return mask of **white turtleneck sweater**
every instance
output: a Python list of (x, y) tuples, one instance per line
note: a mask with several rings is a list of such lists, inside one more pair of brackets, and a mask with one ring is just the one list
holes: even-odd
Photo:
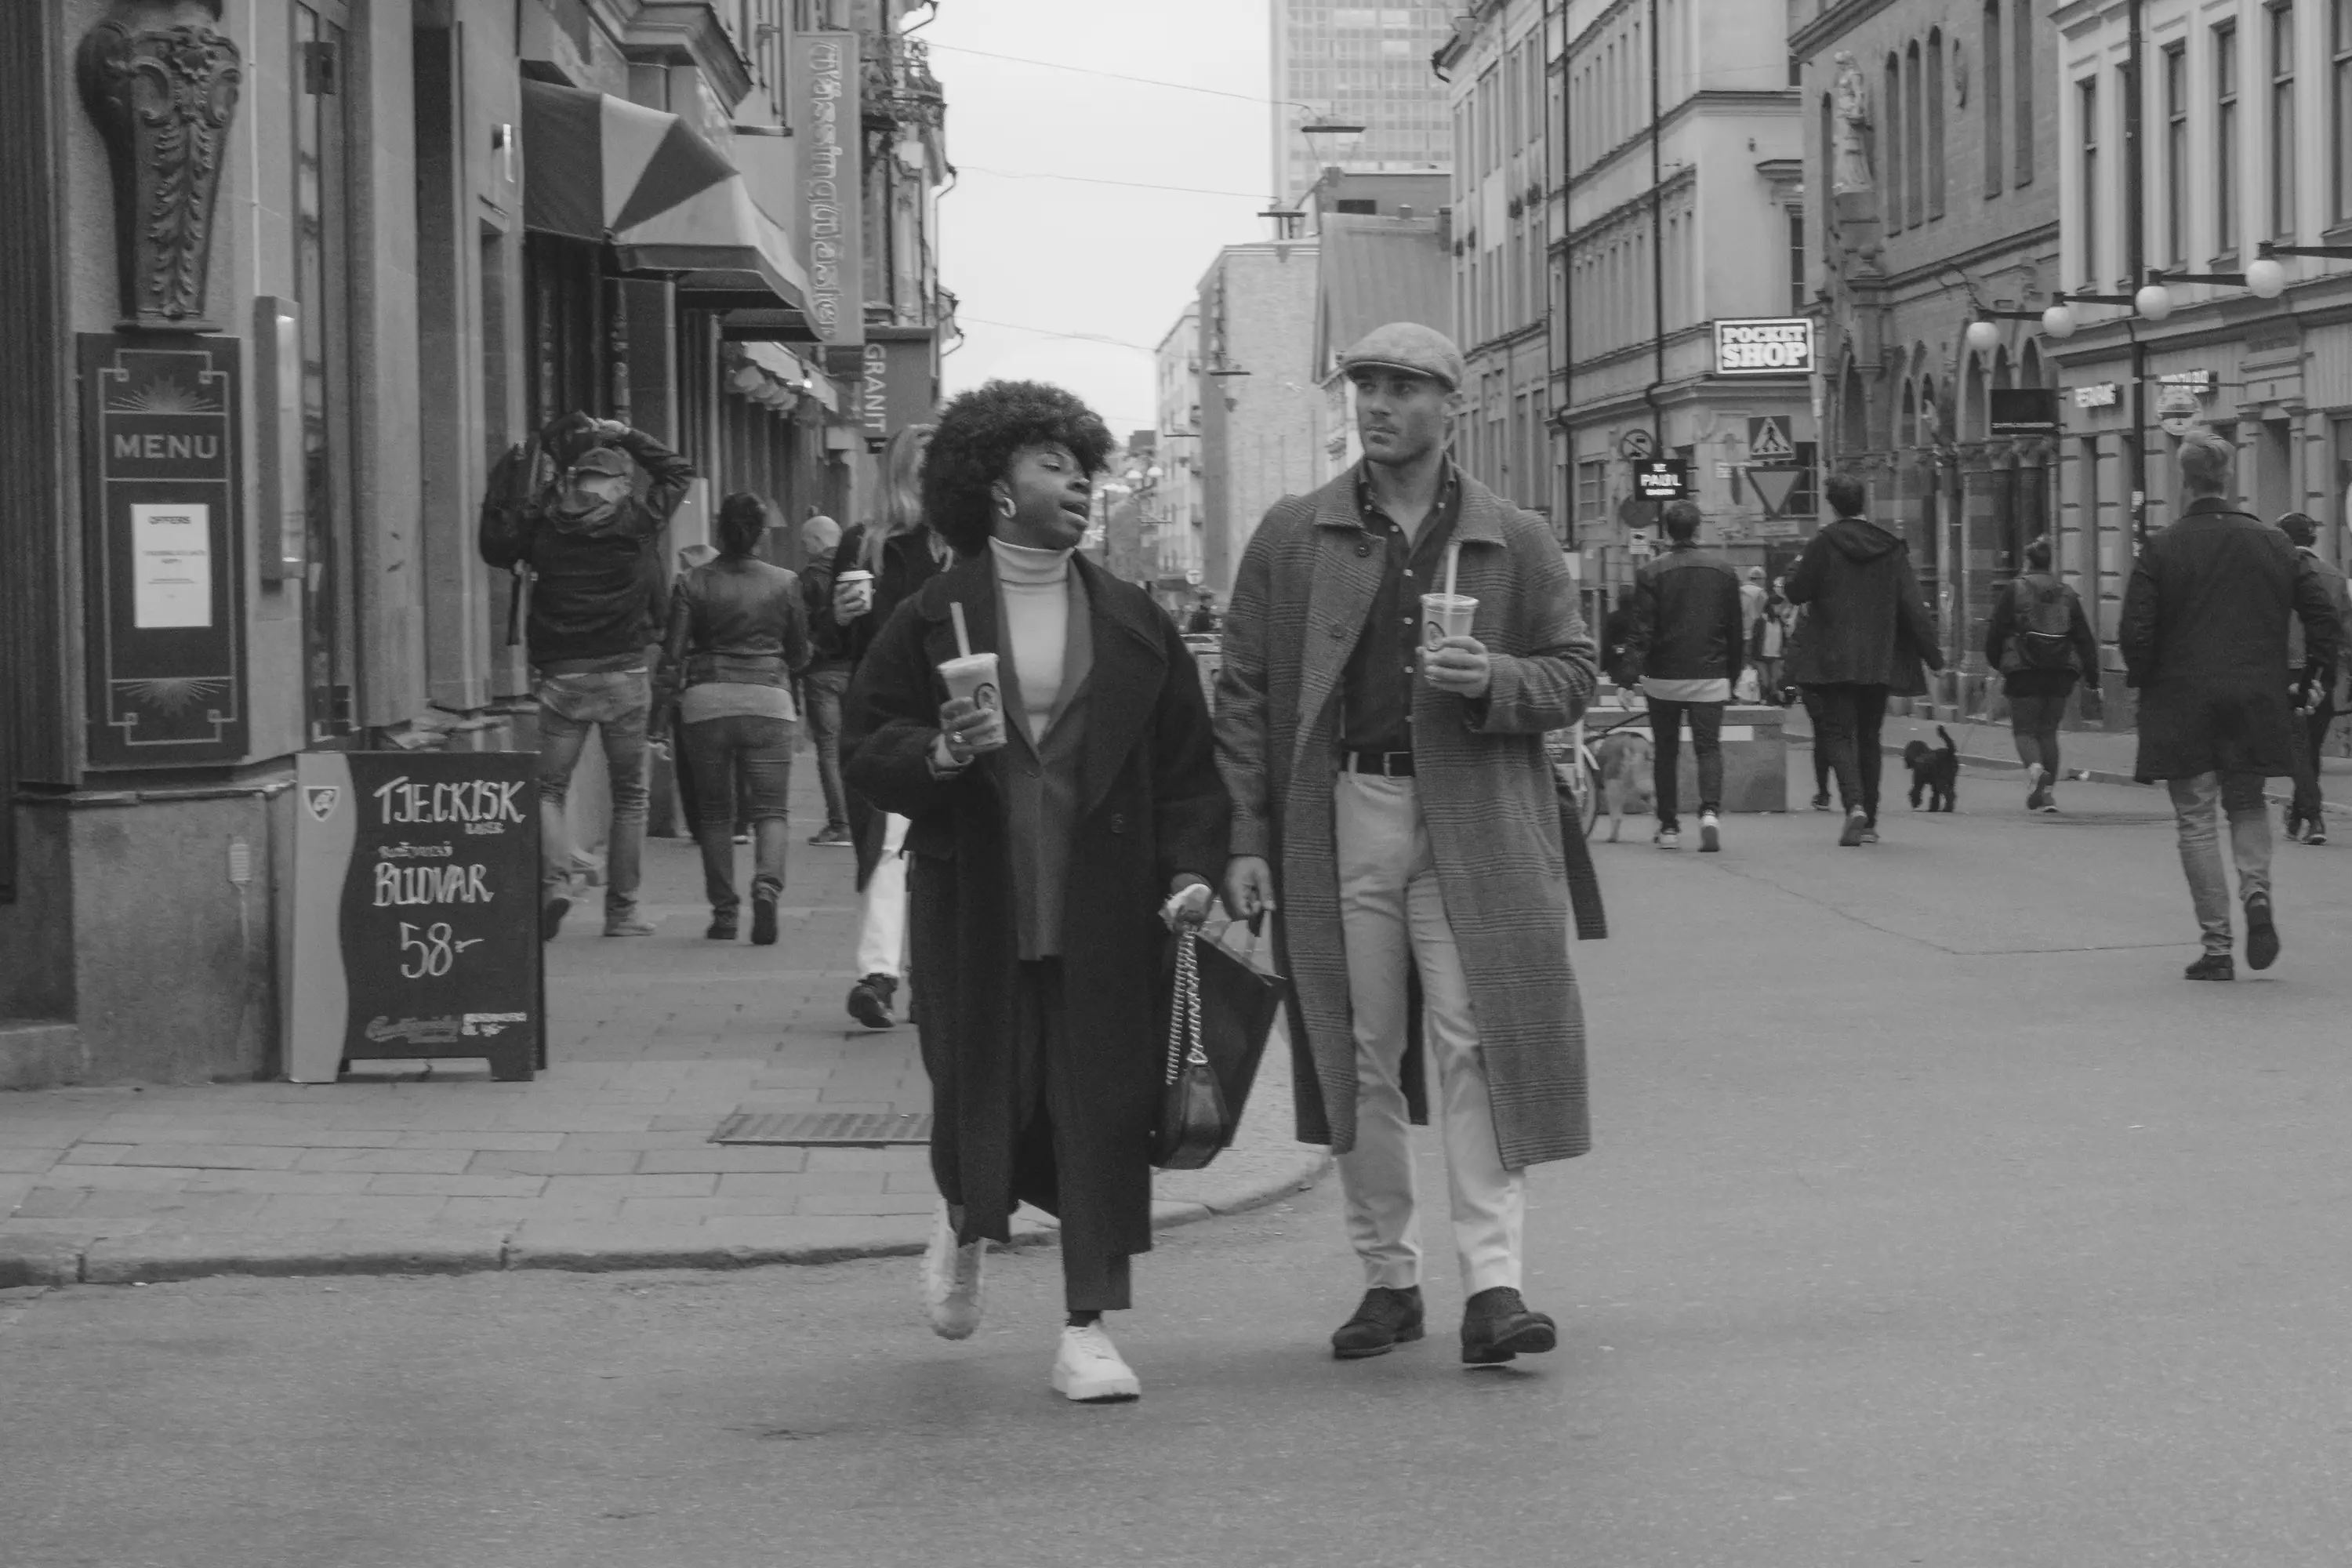
[(1003, 642), (1017, 682), (1032, 738), (1043, 743), (1064, 681), (1069, 611), (1067, 583), (1071, 552), (1025, 548), (992, 538), (1004, 624)]

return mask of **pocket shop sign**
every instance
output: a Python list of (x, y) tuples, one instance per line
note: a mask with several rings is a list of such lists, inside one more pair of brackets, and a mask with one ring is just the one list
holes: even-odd
[(540, 832), (533, 754), (322, 752), (299, 756), (292, 1005), (287, 1076), (300, 1082), (331, 1082), (353, 1059), (486, 1058), (499, 1079), (527, 1079), (545, 1060), (542, 951), (539, 938)]

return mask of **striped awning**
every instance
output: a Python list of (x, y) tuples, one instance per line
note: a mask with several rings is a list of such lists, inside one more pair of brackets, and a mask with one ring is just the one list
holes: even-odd
[(784, 228), (762, 207), (737, 164), (693, 132), (679, 117), (604, 94), (534, 81), (524, 81), (525, 223), (530, 229), (614, 244), (624, 272), (671, 275), (683, 288), (729, 292), (765, 290), (796, 309), (806, 309), (807, 278)]

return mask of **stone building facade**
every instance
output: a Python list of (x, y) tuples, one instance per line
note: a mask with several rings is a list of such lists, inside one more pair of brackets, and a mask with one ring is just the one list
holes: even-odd
[[(0, 7), (0, 184), (17, 204), (0, 247), (0, 438), (12, 455), (0, 487), (0, 1085), (268, 1076), (284, 1062), (295, 756), (308, 750), (532, 749), (530, 678), (509, 629), (511, 583), (476, 554), (476, 513), (495, 457), (562, 411), (625, 418), (685, 451), (704, 476), (667, 544), (698, 540), (717, 495), (750, 489), (793, 521), (814, 508), (854, 512), (869, 442), (932, 403), (941, 319), (930, 208), (945, 166), (939, 89), (900, 27), (907, 0), (51, 0)], [(698, 169), (693, 199), (650, 212), (610, 210), (596, 168), (599, 137), (543, 138), (564, 113), (659, 140)], [(857, 109), (833, 121), (840, 158), (818, 203), (786, 125), (822, 92)], [(166, 519), (111, 508), (148, 479), (206, 498)], [(189, 532), (173, 579), (150, 572), (139, 542), (166, 521)]]
[(1201, 281), (1198, 297), (1201, 367), (1200, 497), (1202, 523), (1201, 563), (1205, 584), (1222, 600), (1229, 594), (1241, 552), (1275, 500), (1314, 489), (1317, 473), (1317, 390), (1311, 377), (1319, 248), (1312, 242), (1275, 240), (1229, 247), (1222, 250)]

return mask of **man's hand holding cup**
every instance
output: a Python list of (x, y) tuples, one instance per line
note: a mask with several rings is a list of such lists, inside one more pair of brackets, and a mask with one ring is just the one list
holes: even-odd
[(1452, 594), (1430, 594), (1422, 595), (1423, 625), (1422, 665), (1424, 676), (1434, 688), (1473, 700), (1486, 696), (1491, 684), (1491, 662), (1486, 647), (1469, 634), (1477, 604), (1475, 597)]

